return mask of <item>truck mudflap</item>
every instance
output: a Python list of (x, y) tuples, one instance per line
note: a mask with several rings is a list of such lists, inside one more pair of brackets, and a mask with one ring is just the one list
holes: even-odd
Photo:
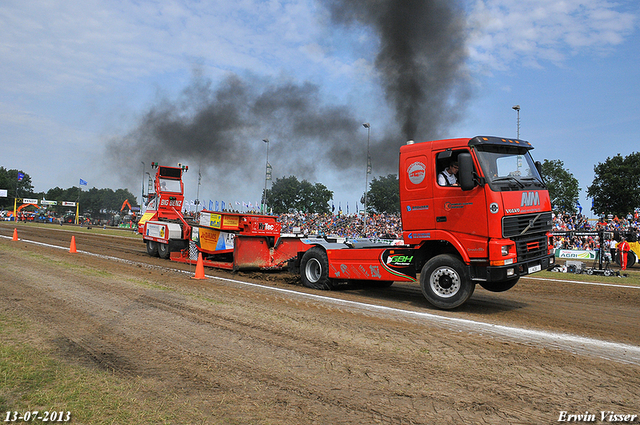
[(523, 262), (500, 266), (477, 267), (471, 264), (471, 272), (472, 280), (479, 281), (498, 282), (535, 273), (547, 269), (555, 263), (555, 254), (550, 254), (540, 258)]
[(329, 263), (329, 277), (338, 280), (364, 280), (410, 282), (416, 282), (415, 255), (416, 251), (412, 248), (383, 248), (377, 246), (365, 249), (330, 249), (326, 250)]

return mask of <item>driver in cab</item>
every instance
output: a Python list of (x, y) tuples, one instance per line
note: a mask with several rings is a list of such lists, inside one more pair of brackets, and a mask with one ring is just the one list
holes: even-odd
[(438, 174), (438, 178), (437, 181), (440, 186), (460, 186), (457, 179), (458, 167), (458, 162), (452, 161), (447, 168)]

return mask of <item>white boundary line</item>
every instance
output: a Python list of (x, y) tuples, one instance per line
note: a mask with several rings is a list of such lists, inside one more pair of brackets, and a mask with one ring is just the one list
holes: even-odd
[(593, 282), (580, 281), (568, 280), (555, 279), (541, 278), (530, 276), (525, 276), (522, 278), (534, 279), (544, 281), (550, 281), (566, 283), (575, 283), (587, 285), (614, 287), (626, 288), (635, 289), (640, 289), (640, 286), (626, 285), (613, 284)]
[[(278, 292), (299, 298), (310, 299), (366, 312), (379, 314), (387, 317), (391, 315), (420, 323), (427, 321), (439, 327), (460, 332), (467, 332), (480, 335), (487, 334), (492, 337), (504, 338), (526, 344), (541, 345), (552, 348), (568, 351), (577, 354), (590, 355), (624, 363), (640, 365), (640, 346), (602, 340), (564, 333), (543, 331), (489, 323), (455, 317), (443, 316), (426, 312), (414, 311), (347, 300), (338, 299), (322, 295), (300, 292), (288, 289), (261, 285), (234, 279), (205, 275), (207, 278), (250, 287), (266, 291)], [(111, 256), (104, 255), (78, 250), (79, 253), (130, 264), (162, 269), (187, 274), (192, 274), (188, 271), (146, 264)], [(40, 242), (20, 239), (20, 241), (58, 249), (69, 249), (62, 247)], [(637, 288), (633, 286), (608, 285), (629, 288)], [(9, 239), (11, 238), (0, 234), (2, 238)]]

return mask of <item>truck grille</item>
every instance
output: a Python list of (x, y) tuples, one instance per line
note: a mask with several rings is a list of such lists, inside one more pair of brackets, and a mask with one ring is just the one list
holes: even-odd
[(552, 219), (551, 212), (546, 212), (542, 213), (538, 213), (503, 217), (502, 228), (503, 238), (514, 238), (544, 233), (551, 231), (552, 227)]
[(533, 259), (540, 258), (548, 253), (547, 248), (548, 239), (546, 235), (542, 235), (533, 237), (518, 239), (514, 238), (516, 245), (516, 249), (518, 261), (519, 262), (527, 261)]

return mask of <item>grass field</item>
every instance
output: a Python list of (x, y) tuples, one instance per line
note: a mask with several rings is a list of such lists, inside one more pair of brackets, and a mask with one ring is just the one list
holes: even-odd
[(65, 422), (77, 424), (145, 424), (200, 423), (196, 418), (177, 418), (172, 409), (162, 408), (166, 400), (144, 397), (150, 390), (142, 379), (123, 378), (101, 369), (68, 364), (56, 359), (53, 347), (47, 346), (45, 331), (37, 325), (0, 313), (0, 420), (7, 423), (30, 422), (22, 420), (12, 420), (14, 415), (24, 418), (24, 413), (38, 411), (37, 416), (43, 417), (45, 411), (71, 419), (51, 422)]

